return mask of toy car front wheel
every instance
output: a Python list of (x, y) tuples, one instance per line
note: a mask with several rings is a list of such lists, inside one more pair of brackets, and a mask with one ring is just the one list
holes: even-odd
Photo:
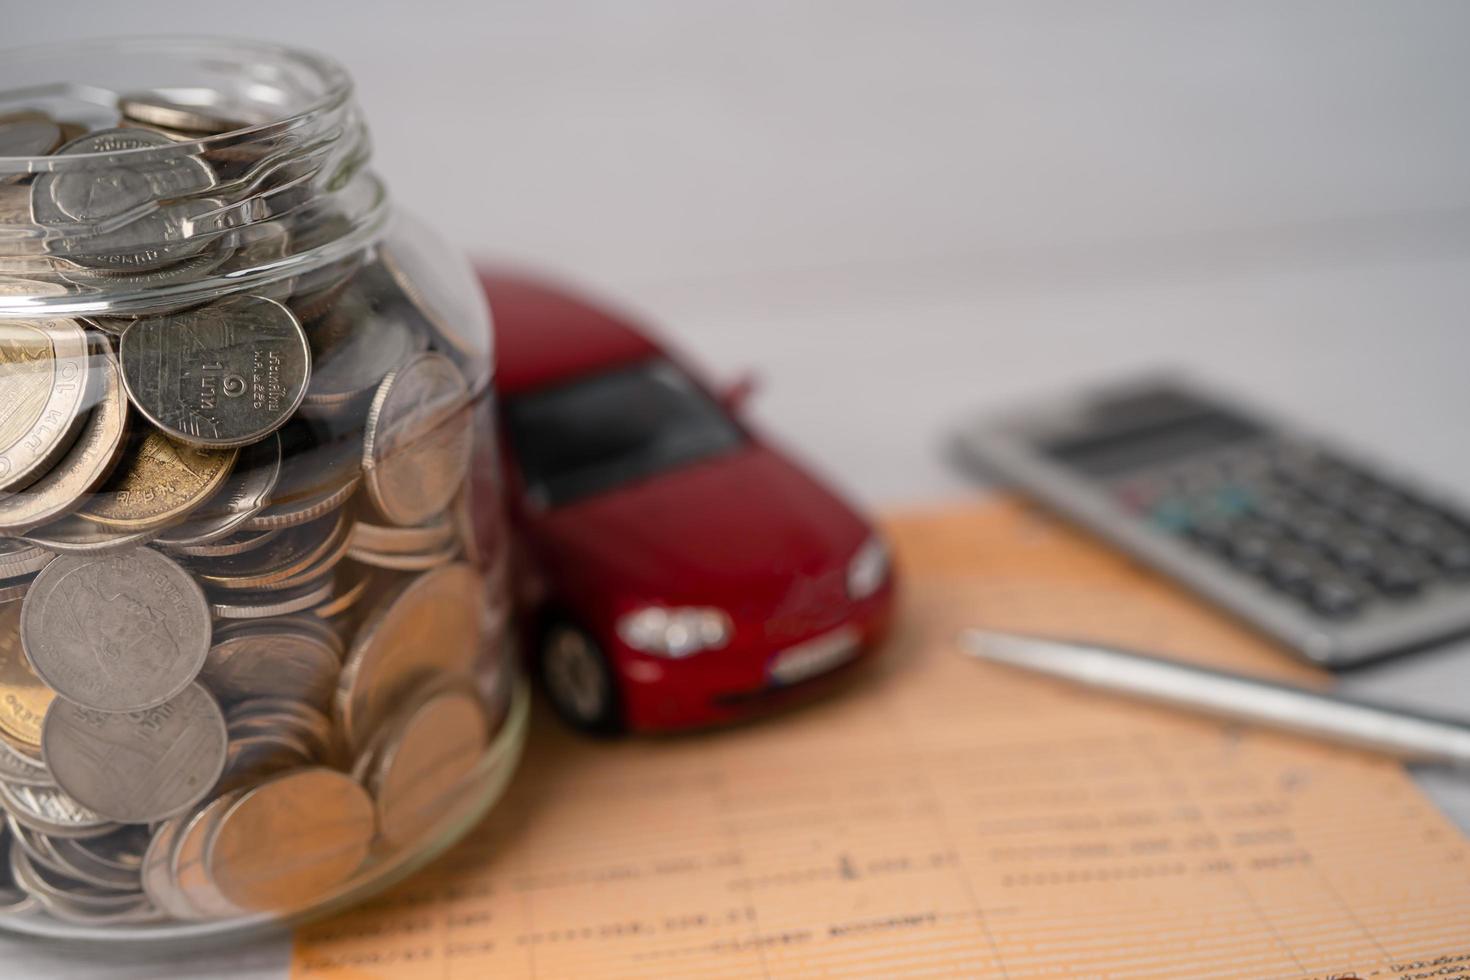
[(594, 639), (583, 630), (565, 623), (557, 623), (548, 630), (543, 641), (539, 662), (540, 672), (547, 695), (558, 712), (568, 723), (584, 731), (601, 734), (617, 733), (622, 727), (617, 696), (610, 667)]

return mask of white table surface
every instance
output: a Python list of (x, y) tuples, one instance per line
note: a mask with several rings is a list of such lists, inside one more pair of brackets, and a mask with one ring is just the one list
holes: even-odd
[[(1386, 455), (1470, 495), (1470, 112), (1470, 5), (1457, 2), (957, 3), (759, 2), (565, 3), (149, 2), (108, 5), (0, 0), (7, 44), (121, 33), (233, 33), (291, 41), (331, 52), (354, 72), (374, 130), (378, 164), (399, 199), (476, 255), (564, 272), (643, 314), (719, 375), (753, 367), (764, 382), (752, 413), (861, 500), (877, 506), (963, 497), (975, 490), (941, 458), (943, 434), (968, 415), (1077, 382), (1160, 365), (1186, 367), (1312, 425)], [(127, 964), (0, 941), (0, 978), (282, 977), (283, 944), (180, 962)], [(1459, 711), (1470, 688), (1469, 648), (1397, 663), (1353, 678), (1355, 688)], [(1462, 818), (1470, 818), (1470, 790), (1442, 778), (1431, 789)]]

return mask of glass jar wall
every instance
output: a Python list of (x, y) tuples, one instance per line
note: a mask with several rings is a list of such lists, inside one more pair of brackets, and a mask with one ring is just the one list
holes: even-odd
[(10, 52), (0, 62), (0, 810), (0, 928), (54, 936), (152, 940), (239, 931), (351, 901), (416, 867), (451, 842), (492, 804), (515, 765), (524, 731), (525, 695), (509, 652), (505, 546), (492, 427), (490, 333), (483, 301), (468, 265), (418, 224), (392, 214), (346, 74), (325, 58), (273, 46), (237, 42), (129, 40)]

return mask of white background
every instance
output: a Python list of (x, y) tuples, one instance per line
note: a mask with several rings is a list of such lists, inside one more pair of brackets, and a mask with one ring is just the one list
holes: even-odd
[[(763, 380), (754, 415), (862, 500), (881, 506), (971, 493), (939, 453), (944, 433), (973, 412), (1128, 369), (1181, 365), (1470, 494), (1470, 112), (1470, 4), (1454, 2), (986, 3), (937, 2), (347, 3), (0, 2), (5, 43), (124, 33), (229, 33), (283, 40), (331, 52), (354, 73), (375, 135), (376, 161), (398, 199), (476, 255), (565, 274), (645, 316), (722, 377), (753, 367)], [(1374, 676), (1370, 687), (1463, 709), (1465, 684), (1439, 658)], [(0, 976), (27, 976), (40, 968), (0, 952)], [(92, 976), (79, 962), (45, 955), (56, 976)], [(282, 951), (258, 949), (258, 975), (276, 975)], [(176, 975), (199, 976), (206, 961), (194, 960)]]

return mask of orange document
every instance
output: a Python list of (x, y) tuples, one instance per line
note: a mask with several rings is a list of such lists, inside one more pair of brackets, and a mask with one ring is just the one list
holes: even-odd
[(1322, 678), (1155, 575), (1012, 501), (897, 516), (887, 522), (905, 578), (899, 618), (886, 654), (819, 703), (733, 730), (690, 736), (598, 742), (571, 735), (539, 709), (521, 771), (493, 815), (445, 860), (369, 906), (302, 929), (296, 940), (293, 977), (304, 980), (644, 977), (673, 978), (830, 976), (1443, 978), (1470, 977), (1470, 846), (1395, 764), (1365, 754), (1114, 699), (958, 656), (952, 637), (971, 623), (1102, 640), (1310, 684)]

